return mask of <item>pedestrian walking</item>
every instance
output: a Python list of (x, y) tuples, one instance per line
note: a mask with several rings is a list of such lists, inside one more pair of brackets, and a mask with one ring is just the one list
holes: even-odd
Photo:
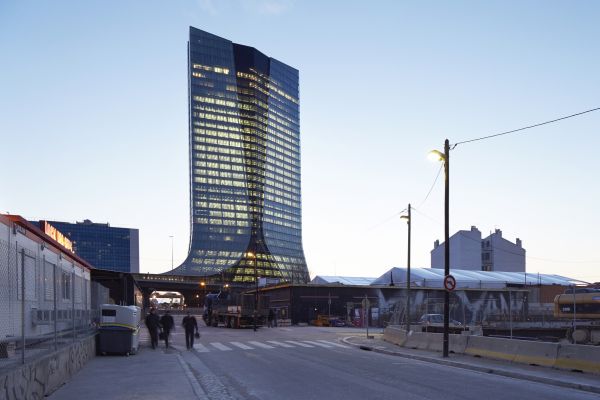
[(268, 327), (271, 328), (273, 327), (274, 317), (274, 313), (273, 309), (270, 309), (268, 315)]
[(195, 333), (199, 337), (198, 327), (196, 318), (188, 311), (186, 316), (183, 318), (182, 325), (184, 327), (185, 331), (186, 342), (186, 346), (188, 350), (192, 349), (194, 344), (194, 339)]
[(155, 309), (151, 307), (150, 312), (146, 317), (145, 322), (150, 335), (152, 348), (155, 349), (158, 344), (158, 333), (160, 326), (160, 321)]
[(174, 327), (174, 322), (173, 318), (170, 314), (170, 310), (167, 310), (165, 314), (160, 319), (160, 323), (162, 327), (166, 348), (169, 348), (169, 341), (170, 331), (175, 328)]

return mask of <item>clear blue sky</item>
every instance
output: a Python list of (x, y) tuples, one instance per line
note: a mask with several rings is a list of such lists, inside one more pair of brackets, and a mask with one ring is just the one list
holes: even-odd
[[(141, 270), (160, 273), (171, 266), (171, 235), (175, 236), (175, 264), (181, 262), (187, 253), (189, 229), (186, 45), (189, 25), (255, 48), (300, 70), (304, 247), (311, 275), (379, 276), (391, 267), (406, 264), (406, 225), (395, 215), (410, 202), (419, 210), (413, 214), (413, 266), (429, 267), (429, 253), (435, 240), (443, 238), (443, 181), (440, 177), (427, 201), (422, 203), (440, 167), (426, 160), (428, 150), (442, 148), (445, 137), (455, 142), (519, 127), (600, 106), (599, 3), (593, 1), (339, 2), (255, 0), (237, 1), (0, 1), (0, 128), (3, 170), (0, 209), (29, 218), (73, 221), (85, 219), (140, 229)], [(599, 112), (514, 135), (458, 146), (451, 154), (451, 233), (475, 225), (485, 234), (498, 227), (510, 241), (520, 237), (528, 253), (527, 268), (530, 272), (555, 273), (591, 281), (600, 281), (599, 214), (600, 194), (597, 173), (600, 168)]]

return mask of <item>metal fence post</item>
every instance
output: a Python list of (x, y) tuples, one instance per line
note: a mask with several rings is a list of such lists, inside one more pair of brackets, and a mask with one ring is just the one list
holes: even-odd
[(21, 250), (21, 327), (22, 355), (21, 360), (23, 365), (25, 362), (25, 326), (26, 328), (25, 319), (25, 250), (23, 247)]
[(57, 317), (58, 319), (57, 312), (58, 314), (57, 307), (57, 273), (56, 268), (57, 270), (57, 265), (53, 264), (50, 265), (53, 265), (53, 314), (52, 312), (53, 319), (54, 333), (54, 337), (55, 349), (58, 349), (57, 326)]
[(509, 298), (509, 317), (510, 335), (511, 340), (513, 337), (513, 333), (512, 314), (512, 297), (510, 289), (508, 292)]
[(71, 280), (71, 285), (72, 307), (72, 328), (73, 342), (75, 342), (76, 335), (75, 318), (75, 278), (74, 265), (72, 265)]

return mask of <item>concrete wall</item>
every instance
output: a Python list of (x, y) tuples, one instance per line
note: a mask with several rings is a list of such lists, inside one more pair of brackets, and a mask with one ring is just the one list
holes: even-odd
[(84, 366), (86, 362), (95, 356), (95, 334), (60, 350), (16, 368), (0, 376), (0, 400), (19, 400), (23, 399), (32, 400), (42, 399), (57, 389), (67, 381)]

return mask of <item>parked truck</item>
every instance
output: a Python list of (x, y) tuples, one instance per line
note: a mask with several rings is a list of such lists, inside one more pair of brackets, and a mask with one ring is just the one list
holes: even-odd
[[(234, 293), (227, 291), (221, 291), (218, 293), (211, 293), (206, 295), (203, 319), (206, 325), (210, 327), (217, 327), (221, 326), (229, 328), (235, 328), (258, 327), (266, 325), (269, 309), (269, 296), (261, 294), (257, 296), (253, 293)], [(255, 308), (255, 300), (258, 300)]]

